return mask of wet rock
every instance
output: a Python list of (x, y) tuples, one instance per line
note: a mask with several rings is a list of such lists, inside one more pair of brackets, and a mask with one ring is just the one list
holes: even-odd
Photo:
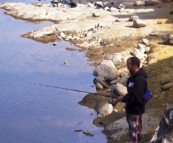
[(165, 75), (161, 77), (160, 80), (160, 84), (163, 85), (170, 82), (171, 80), (171, 78), (167, 75)]
[(102, 114), (100, 115), (105, 116), (111, 114), (113, 110), (113, 106), (111, 104), (107, 103), (105, 105), (98, 110), (98, 114)]
[(136, 19), (133, 21), (133, 25), (131, 25), (135, 28), (146, 27), (147, 26), (146, 22), (140, 19)]
[(139, 1), (135, 1), (134, 4), (134, 6), (138, 6), (142, 5), (142, 2), (138, 0)]
[(103, 87), (100, 83), (96, 83), (95, 85), (97, 89), (103, 89)]
[(105, 79), (101, 76), (99, 76), (95, 78), (94, 81), (95, 84), (100, 84), (98, 87), (100, 87), (100, 85), (104, 88), (107, 88), (108, 87), (105, 82)]
[(161, 86), (162, 91), (163, 90), (167, 90), (171, 88), (172, 86), (173, 88), (173, 83), (167, 83)]
[(96, 76), (100, 76), (104, 77), (105, 80), (111, 80), (115, 79), (116, 75), (116, 72), (117, 70), (114, 64), (111, 60), (103, 60), (95, 69), (93, 74)]
[(133, 21), (140, 18), (136, 15), (133, 16), (132, 15), (129, 19), (129, 21)]
[(74, 130), (74, 132), (82, 132), (84, 130)]
[(53, 46), (57, 45), (56, 41), (55, 43), (54, 41)]
[(83, 131), (83, 135), (84, 134), (88, 136), (94, 136), (94, 134), (90, 131)]

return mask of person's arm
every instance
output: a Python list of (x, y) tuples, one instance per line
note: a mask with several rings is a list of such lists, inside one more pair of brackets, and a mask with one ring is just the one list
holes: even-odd
[(122, 95), (120, 96), (114, 100), (115, 105), (119, 102), (121, 102), (122, 101), (124, 96)]

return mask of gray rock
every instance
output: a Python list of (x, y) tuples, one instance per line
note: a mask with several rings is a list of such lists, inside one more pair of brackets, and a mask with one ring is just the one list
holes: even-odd
[(160, 4), (162, 2), (160, 2), (156, 0), (145, 0), (145, 6), (151, 6)]
[(123, 85), (120, 83), (116, 83), (116, 84), (111, 86), (111, 92), (116, 94), (119, 95), (126, 95), (127, 93), (127, 87)]
[(100, 83), (96, 83), (95, 85), (97, 89), (103, 89), (103, 87)]
[(163, 90), (167, 90), (170, 89), (173, 85), (173, 83), (167, 83), (161, 86), (162, 91)]
[(131, 25), (135, 28), (146, 27), (147, 26), (146, 22), (140, 19), (136, 19), (133, 21), (133, 25)]
[(114, 80), (116, 76), (116, 72), (117, 70), (114, 64), (111, 60), (103, 60), (95, 69), (93, 74), (96, 76), (100, 76), (104, 77), (105, 80)]
[(144, 60), (142, 59), (146, 58), (146, 54), (145, 54), (138, 49), (135, 49), (133, 53), (134, 56), (138, 58), (140, 59), (138, 60)]
[(170, 82), (171, 80), (171, 78), (167, 75), (165, 75), (161, 77), (160, 80), (160, 84), (163, 85)]
[(126, 85), (128, 78), (129, 77), (123, 77), (119, 79), (118, 83), (122, 84), (122, 85), (126, 86)]
[(94, 83), (97, 84), (97, 83), (101, 85), (103, 88), (107, 88), (108, 87), (105, 82), (105, 79), (101, 76), (99, 76), (94, 79)]
[(117, 82), (121, 79), (119, 78), (116, 79), (111, 81), (110, 84), (114, 84), (119, 83)]
[(83, 135), (84, 134), (88, 136), (94, 136), (94, 134), (90, 131), (83, 131)]
[(111, 60), (114, 64), (116, 66), (121, 64), (122, 63), (122, 59), (123, 57), (119, 54), (117, 54), (113, 56)]

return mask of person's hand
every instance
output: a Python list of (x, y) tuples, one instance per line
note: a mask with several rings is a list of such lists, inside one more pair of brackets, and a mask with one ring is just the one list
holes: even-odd
[(122, 101), (124, 96), (122, 96), (122, 95), (117, 98), (118, 101)]
[(120, 101), (116, 99), (112, 102), (114, 102), (114, 106)]

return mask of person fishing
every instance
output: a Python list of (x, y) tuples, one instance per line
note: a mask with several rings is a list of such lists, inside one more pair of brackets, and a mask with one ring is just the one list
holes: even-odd
[(125, 102), (126, 104), (126, 119), (129, 126), (129, 133), (131, 141), (131, 143), (141, 143), (141, 139), (142, 121), (142, 114), (145, 113), (145, 104), (142, 104), (142, 102), (143, 96), (147, 87), (147, 75), (145, 71), (141, 68), (140, 67), (140, 60), (136, 57), (129, 57), (131, 58), (127, 59), (127, 68), (129, 71), (131, 75), (127, 81), (127, 89), (128, 93), (124, 96), (120, 96), (114, 100), (115, 104), (119, 102)]

